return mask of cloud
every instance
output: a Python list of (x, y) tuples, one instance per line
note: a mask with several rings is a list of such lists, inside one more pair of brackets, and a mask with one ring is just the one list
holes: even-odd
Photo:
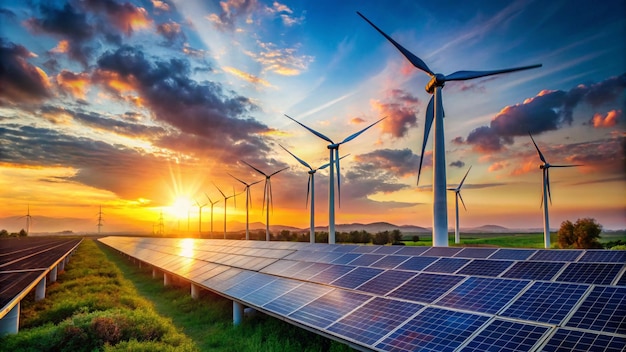
[(415, 175), (419, 164), (419, 156), (414, 154), (410, 149), (407, 148), (403, 149), (381, 149), (368, 153), (355, 156), (355, 160), (361, 164), (358, 167), (359, 170), (369, 170), (372, 172), (388, 173), (396, 177), (405, 177)]
[(101, 12), (105, 14), (107, 21), (113, 25), (128, 36), (130, 36), (135, 30), (149, 28), (153, 22), (149, 17), (147, 12), (144, 8), (136, 6), (128, 2), (121, 4), (113, 0), (86, 0), (84, 3), (87, 8), (97, 12)]
[(622, 110), (611, 110), (605, 115), (598, 113), (595, 114), (589, 122), (593, 127), (598, 128), (614, 127), (622, 117)]
[(187, 41), (186, 35), (182, 32), (180, 24), (170, 20), (168, 22), (157, 25), (156, 29), (158, 34), (160, 34), (165, 40), (165, 42), (168, 46), (172, 46), (176, 44), (183, 44)]
[(249, 73), (241, 71), (235, 68), (227, 66), (226, 66), (221, 68), (224, 70), (224, 71), (233, 75), (250, 83), (257, 85), (261, 85), (267, 87), (271, 87), (271, 84), (267, 81), (257, 76), (255, 76)]
[(63, 91), (69, 93), (76, 98), (85, 99), (85, 95), (91, 81), (89, 74), (84, 72), (77, 74), (67, 70), (62, 70), (56, 77), (56, 81), (59, 88)]
[(207, 16), (207, 19), (212, 22), (216, 29), (223, 31), (234, 31), (236, 22), (242, 18), (247, 21), (252, 13), (259, 8), (258, 0), (227, 0), (225, 1), (220, 1), (221, 11), (220, 13), (213, 13)]
[(0, 37), (0, 105), (38, 102), (51, 96), (50, 85), (48, 77), (44, 71), (38, 67), (29, 63), (27, 60), (35, 55), (23, 46), (6, 41)]
[(458, 161), (451, 162), (449, 165), (452, 167), (461, 168), (465, 166), (465, 163), (462, 161), (460, 160), (456, 160)]
[(263, 72), (271, 72), (285, 76), (296, 76), (307, 70), (309, 65), (315, 59), (311, 56), (305, 55), (296, 56), (297, 48), (278, 48), (274, 43), (264, 43), (257, 40), (257, 43), (261, 49), (260, 53), (253, 53), (248, 51), (245, 53), (263, 66)]
[(408, 132), (409, 128), (416, 126), (419, 101), (418, 98), (400, 89), (394, 89), (389, 92), (389, 95), (385, 101), (373, 100), (370, 103), (375, 110), (379, 111), (381, 115), (388, 116), (381, 124), (382, 132), (389, 134), (393, 137), (398, 138), (404, 137)]
[(167, 3), (163, 1), (157, 0), (151, 0), (152, 6), (153, 4), (154, 9), (157, 9), (166, 12), (170, 11), (170, 5)]

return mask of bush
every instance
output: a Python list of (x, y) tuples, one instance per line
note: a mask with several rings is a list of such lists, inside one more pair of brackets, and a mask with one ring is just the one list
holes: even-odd
[(573, 224), (568, 220), (563, 222), (558, 232), (558, 246), (561, 248), (577, 248), (581, 249), (590, 248), (603, 248), (599, 242), (600, 234), (602, 230), (602, 225), (592, 218), (582, 218), (584, 219), (579, 219)]

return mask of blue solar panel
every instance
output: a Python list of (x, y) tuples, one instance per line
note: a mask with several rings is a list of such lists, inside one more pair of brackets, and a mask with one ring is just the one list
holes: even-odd
[(281, 272), (277, 273), (277, 275), (279, 275), (289, 277), (295, 277), (296, 274), (301, 271), (313, 265), (313, 263), (309, 262), (296, 262), (296, 264), (282, 270)]
[(424, 307), (418, 304), (407, 302), (388, 299), (377, 297), (334, 324), (329, 327), (328, 330), (356, 341), (368, 345), (372, 345), (404, 322), (418, 311)]
[(557, 278), (556, 281), (605, 285), (610, 285), (620, 272), (623, 266), (622, 264), (602, 263), (570, 263)]
[(625, 286), (626, 286), (626, 272), (624, 272), (621, 277), (616, 284), (616, 285)]
[(558, 273), (565, 264), (560, 262), (517, 262), (508, 270), (501, 277), (511, 278), (549, 281)]
[(330, 267), (310, 278), (309, 281), (321, 283), (328, 284), (333, 281), (347, 273), (356, 267), (351, 266), (341, 265), (331, 265)]
[(554, 334), (543, 347), (541, 351), (548, 352), (588, 352), (592, 351), (617, 352), (623, 352), (626, 347), (626, 337), (620, 336), (615, 336), (600, 334), (593, 332), (586, 332), (561, 328), (558, 328)]
[(357, 267), (357, 268), (335, 280), (331, 282), (331, 285), (347, 288), (353, 289), (373, 278), (379, 274), (384, 271), (382, 269), (378, 269), (366, 267)]
[(322, 252), (318, 252), (316, 258), (310, 261), (314, 261), (320, 263), (331, 263), (341, 257), (344, 253), (338, 252), (330, 252), (326, 253)]
[(449, 273), (453, 273), (469, 262), (469, 259), (453, 258), (440, 258), (440, 259), (424, 269), (424, 271), (431, 272)]
[(332, 290), (332, 288), (320, 285), (305, 283), (282, 295), (276, 298), (263, 306), (266, 309), (286, 316), (287, 315)]
[(490, 260), (476, 259), (473, 260), (456, 273), (458, 274), (469, 275), (487, 276), (496, 277), (499, 275), (513, 264), (513, 261), (503, 260)]
[(451, 257), (453, 256), (457, 253), (462, 250), (462, 248), (448, 247), (431, 247), (427, 250), (422, 254), (428, 256)]
[(356, 248), (352, 250), (352, 253), (370, 253), (376, 250), (377, 248), (377, 246), (365, 245), (361, 245)]
[(487, 258), (492, 254), (498, 249), (492, 248), (476, 248), (466, 247), (461, 250), (461, 251), (454, 255), (454, 257), (469, 258)]
[(452, 291), (436, 302), (437, 305), (441, 305), (449, 307), (494, 314), (507, 304), (527, 285), (529, 281), (521, 280), (511, 280), (495, 278), (484, 278), (470, 277)]
[(417, 271), (421, 271), (428, 266), (439, 259), (436, 257), (429, 257), (425, 256), (423, 257), (411, 257), (396, 268), (396, 269), (407, 270)]
[(429, 249), (431, 247), (419, 246), (403, 246), (399, 251), (394, 254), (401, 255), (417, 256), (420, 255)]
[(288, 277), (295, 278), (303, 280), (307, 280), (313, 276), (316, 275), (332, 266), (332, 264), (320, 263), (308, 263), (309, 265), (300, 270), (296, 270), (300, 268), (295, 267), (293, 271), (289, 269), (282, 275)]
[(539, 250), (528, 260), (549, 261), (563, 261), (567, 262), (574, 261), (583, 253), (583, 250), (564, 250), (547, 249), (543, 250)]
[(235, 298), (241, 298), (246, 295), (250, 293), (250, 291), (267, 284), (272, 281), (274, 281), (274, 277), (269, 275), (258, 273), (256, 273), (251, 276), (241, 281), (227, 289), (224, 292), (228, 295)]
[(277, 279), (242, 297), (242, 301), (243, 300), (257, 306), (262, 306), (271, 301), (275, 299), (279, 296), (289, 291), (302, 284), (302, 283), (295, 280), (284, 279), (282, 278), (277, 278)]
[(380, 343), (376, 345), (377, 348), (385, 350), (402, 351), (425, 351), (442, 352), (453, 351), (473, 333), (485, 323), (489, 318), (485, 316), (432, 307), (428, 307), (408, 322), (403, 325), (386, 338)]
[(336, 252), (344, 252), (342, 253), (350, 252), (357, 248), (358, 246), (359, 245), (354, 245), (343, 244), (339, 245), (336, 245), (334, 249), (331, 251)]
[(334, 264), (347, 264), (349, 263), (360, 256), (362, 254), (354, 253), (345, 253), (340, 257), (336, 259), (331, 263)]
[(587, 250), (585, 254), (577, 262), (601, 262), (622, 263), (626, 263), (626, 251), (622, 250)]
[(350, 263), (351, 265), (362, 266), (368, 266), (375, 262), (379, 260), (383, 257), (383, 255), (373, 254), (362, 254), (362, 255), (354, 260)]
[(570, 312), (587, 290), (589, 286), (585, 285), (546, 282), (535, 282), (531, 287), (518, 298), (500, 315), (511, 317), (553, 324), (560, 325), (562, 321)]
[(408, 256), (392, 255), (388, 255), (370, 265), (373, 267), (391, 269), (395, 268), (396, 267), (405, 261), (410, 258)]
[(600, 331), (611, 333), (626, 334), (626, 287), (608, 287), (596, 286), (587, 297), (565, 325), (571, 327)]
[(322, 329), (333, 323), (346, 314), (350, 312), (368, 300), (372, 298), (372, 296), (357, 293), (344, 290), (334, 290), (290, 314), (289, 317)]
[(536, 252), (536, 250), (518, 249), (500, 249), (488, 258), (490, 259), (500, 259), (521, 260), (525, 260), (529, 257)]
[(395, 290), (388, 294), (388, 296), (400, 298), (415, 301), (430, 303), (449, 290), (465, 278), (463, 276), (432, 274), (422, 273), (413, 278)]
[(497, 319), (495, 319), (477, 335), (463, 348), (459, 351), (466, 352), (487, 352), (485, 351), (502, 352), (530, 351), (549, 329), (548, 327), (521, 323)]
[(415, 273), (403, 271), (388, 270), (375, 277), (371, 280), (365, 283), (357, 288), (358, 290), (372, 293), (382, 295), (386, 294), (415, 275)]
[(377, 250), (373, 253), (378, 254), (394, 254), (404, 247), (400, 246), (395, 246), (391, 245), (393, 246), (379, 246)]

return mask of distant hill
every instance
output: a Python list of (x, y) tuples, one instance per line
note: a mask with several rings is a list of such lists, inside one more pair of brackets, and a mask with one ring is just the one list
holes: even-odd
[(466, 229), (462, 229), (462, 232), (473, 233), (503, 233), (516, 232), (516, 231), (499, 225), (495, 225), (489, 224), (478, 227)]

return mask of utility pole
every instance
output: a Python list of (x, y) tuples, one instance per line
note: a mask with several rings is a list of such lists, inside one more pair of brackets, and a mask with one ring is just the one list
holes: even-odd
[(99, 209), (98, 216), (98, 225), (97, 223), (98, 230), (98, 234), (102, 233), (101, 232), (101, 229), (103, 225), (103, 221), (102, 216), (103, 215), (102, 211), (102, 207), (101, 204)]
[(164, 222), (163, 213), (162, 209), (160, 213), (159, 224), (159, 235), (162, 236), (164, 235)]

